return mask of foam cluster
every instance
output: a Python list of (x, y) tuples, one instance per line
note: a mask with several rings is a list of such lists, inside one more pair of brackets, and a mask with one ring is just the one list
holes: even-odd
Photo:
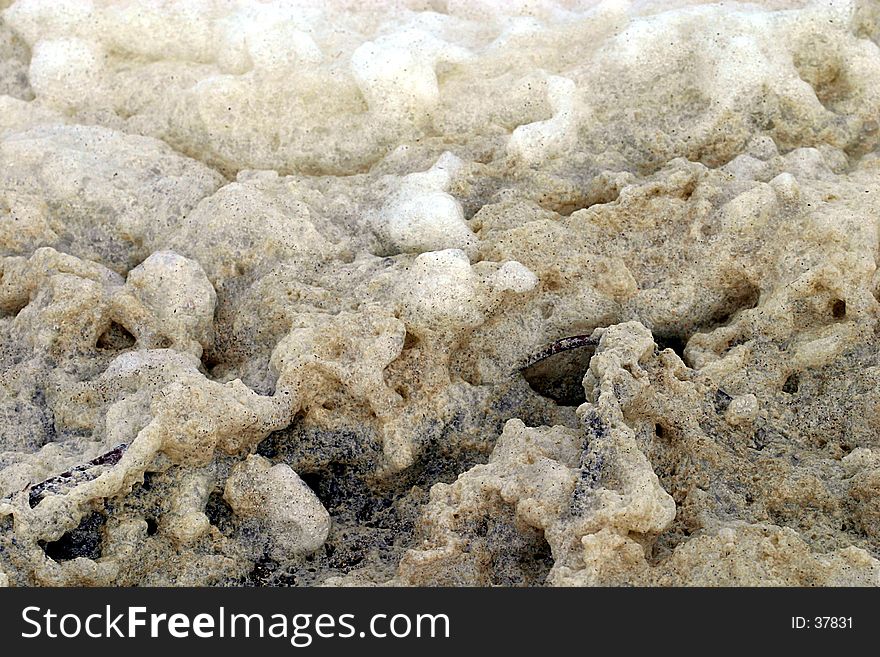
[(767, 0), (751, 3), (692, 0), (377, 0), (0, 0), (0, 418), (0, 584), (15, 585), (753, 585), (880, 585), (880, 288), (877, 199), (880, 193), (880, 7), (875, 0)]

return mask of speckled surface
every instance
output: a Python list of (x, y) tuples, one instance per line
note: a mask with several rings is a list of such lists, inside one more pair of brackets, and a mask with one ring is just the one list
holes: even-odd
[(686, 0), (528, 2), (456, 1), (344, 2), (0, 0), (0, 585), (880, 585), (880, 276), (877, 272), (880, 199), (880, 6), (872, 0), (796, 1), (712, 5)]

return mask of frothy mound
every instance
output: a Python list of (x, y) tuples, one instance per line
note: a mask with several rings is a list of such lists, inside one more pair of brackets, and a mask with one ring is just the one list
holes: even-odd
[[(601, 585), (880, 584), (880, 277), (877, 272), (880, 182), (880, 6), (871, 0), (771, 0), (750, 4), (655, 0), (296, 2), (236, 0), (0, 0), (0, 413), (0, 583), (51, 585), (210, 584)], [(579, 345), (524, 369), (535, 357)]]

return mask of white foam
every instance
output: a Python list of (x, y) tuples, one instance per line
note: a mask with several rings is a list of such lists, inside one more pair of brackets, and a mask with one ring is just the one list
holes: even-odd
[(49, 101), (56, 106), (81, 105), (100, 88), (104, 56), (102, 48), (95, 43), (76, 38), (61, 38), (57, 39), (39, 41), (33, 51), (29, 73), (30, 83), (36, 94)]
[(553, 116), (549, 119), (517, 127), (512, 134), (507, 146), (509, 155), (521, 158), (530, 163), (539, 163), (570, 148), (577, 136), (576, 88), (572, 80), (558, 76), (550, 76), (547, 80), (547, 97), (553, 111)]
[(370, 108), (378, 112), (388, 112), (394, 115), (427, 112), (439, 101), (439, 90), (435, 67), (438, 63), (463, 61), (470, 54), (463, 48), (454, 46), (421, 29), (407, 29), (363, 44), (352, 54), (351, 69)]
[(436, 251), (447, 249), (459, 249), (473, 254), (478, 240), (465, 221), (462, 206), (447, 190), (455, 173), (461, 166), (461, 161), (448, 151), (429, 170), (408, 175), (401, 180), (398, 191), (374, 219), (375, 230), (386, 242), (391, 251), (398, 253)]

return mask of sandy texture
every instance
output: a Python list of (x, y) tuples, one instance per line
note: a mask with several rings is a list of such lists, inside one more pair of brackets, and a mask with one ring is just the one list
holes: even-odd
[[(880, 6), (875, 0), (778, 0), (710, 5), (691, 0), (261, 2), (249, 0), (0, 0), (0, 585), (277, 585), (880, 585), (880, 275), (877, 271), (880, 206)], [(521, 369), (555, 341), (577, 335), (583, 344)]]

